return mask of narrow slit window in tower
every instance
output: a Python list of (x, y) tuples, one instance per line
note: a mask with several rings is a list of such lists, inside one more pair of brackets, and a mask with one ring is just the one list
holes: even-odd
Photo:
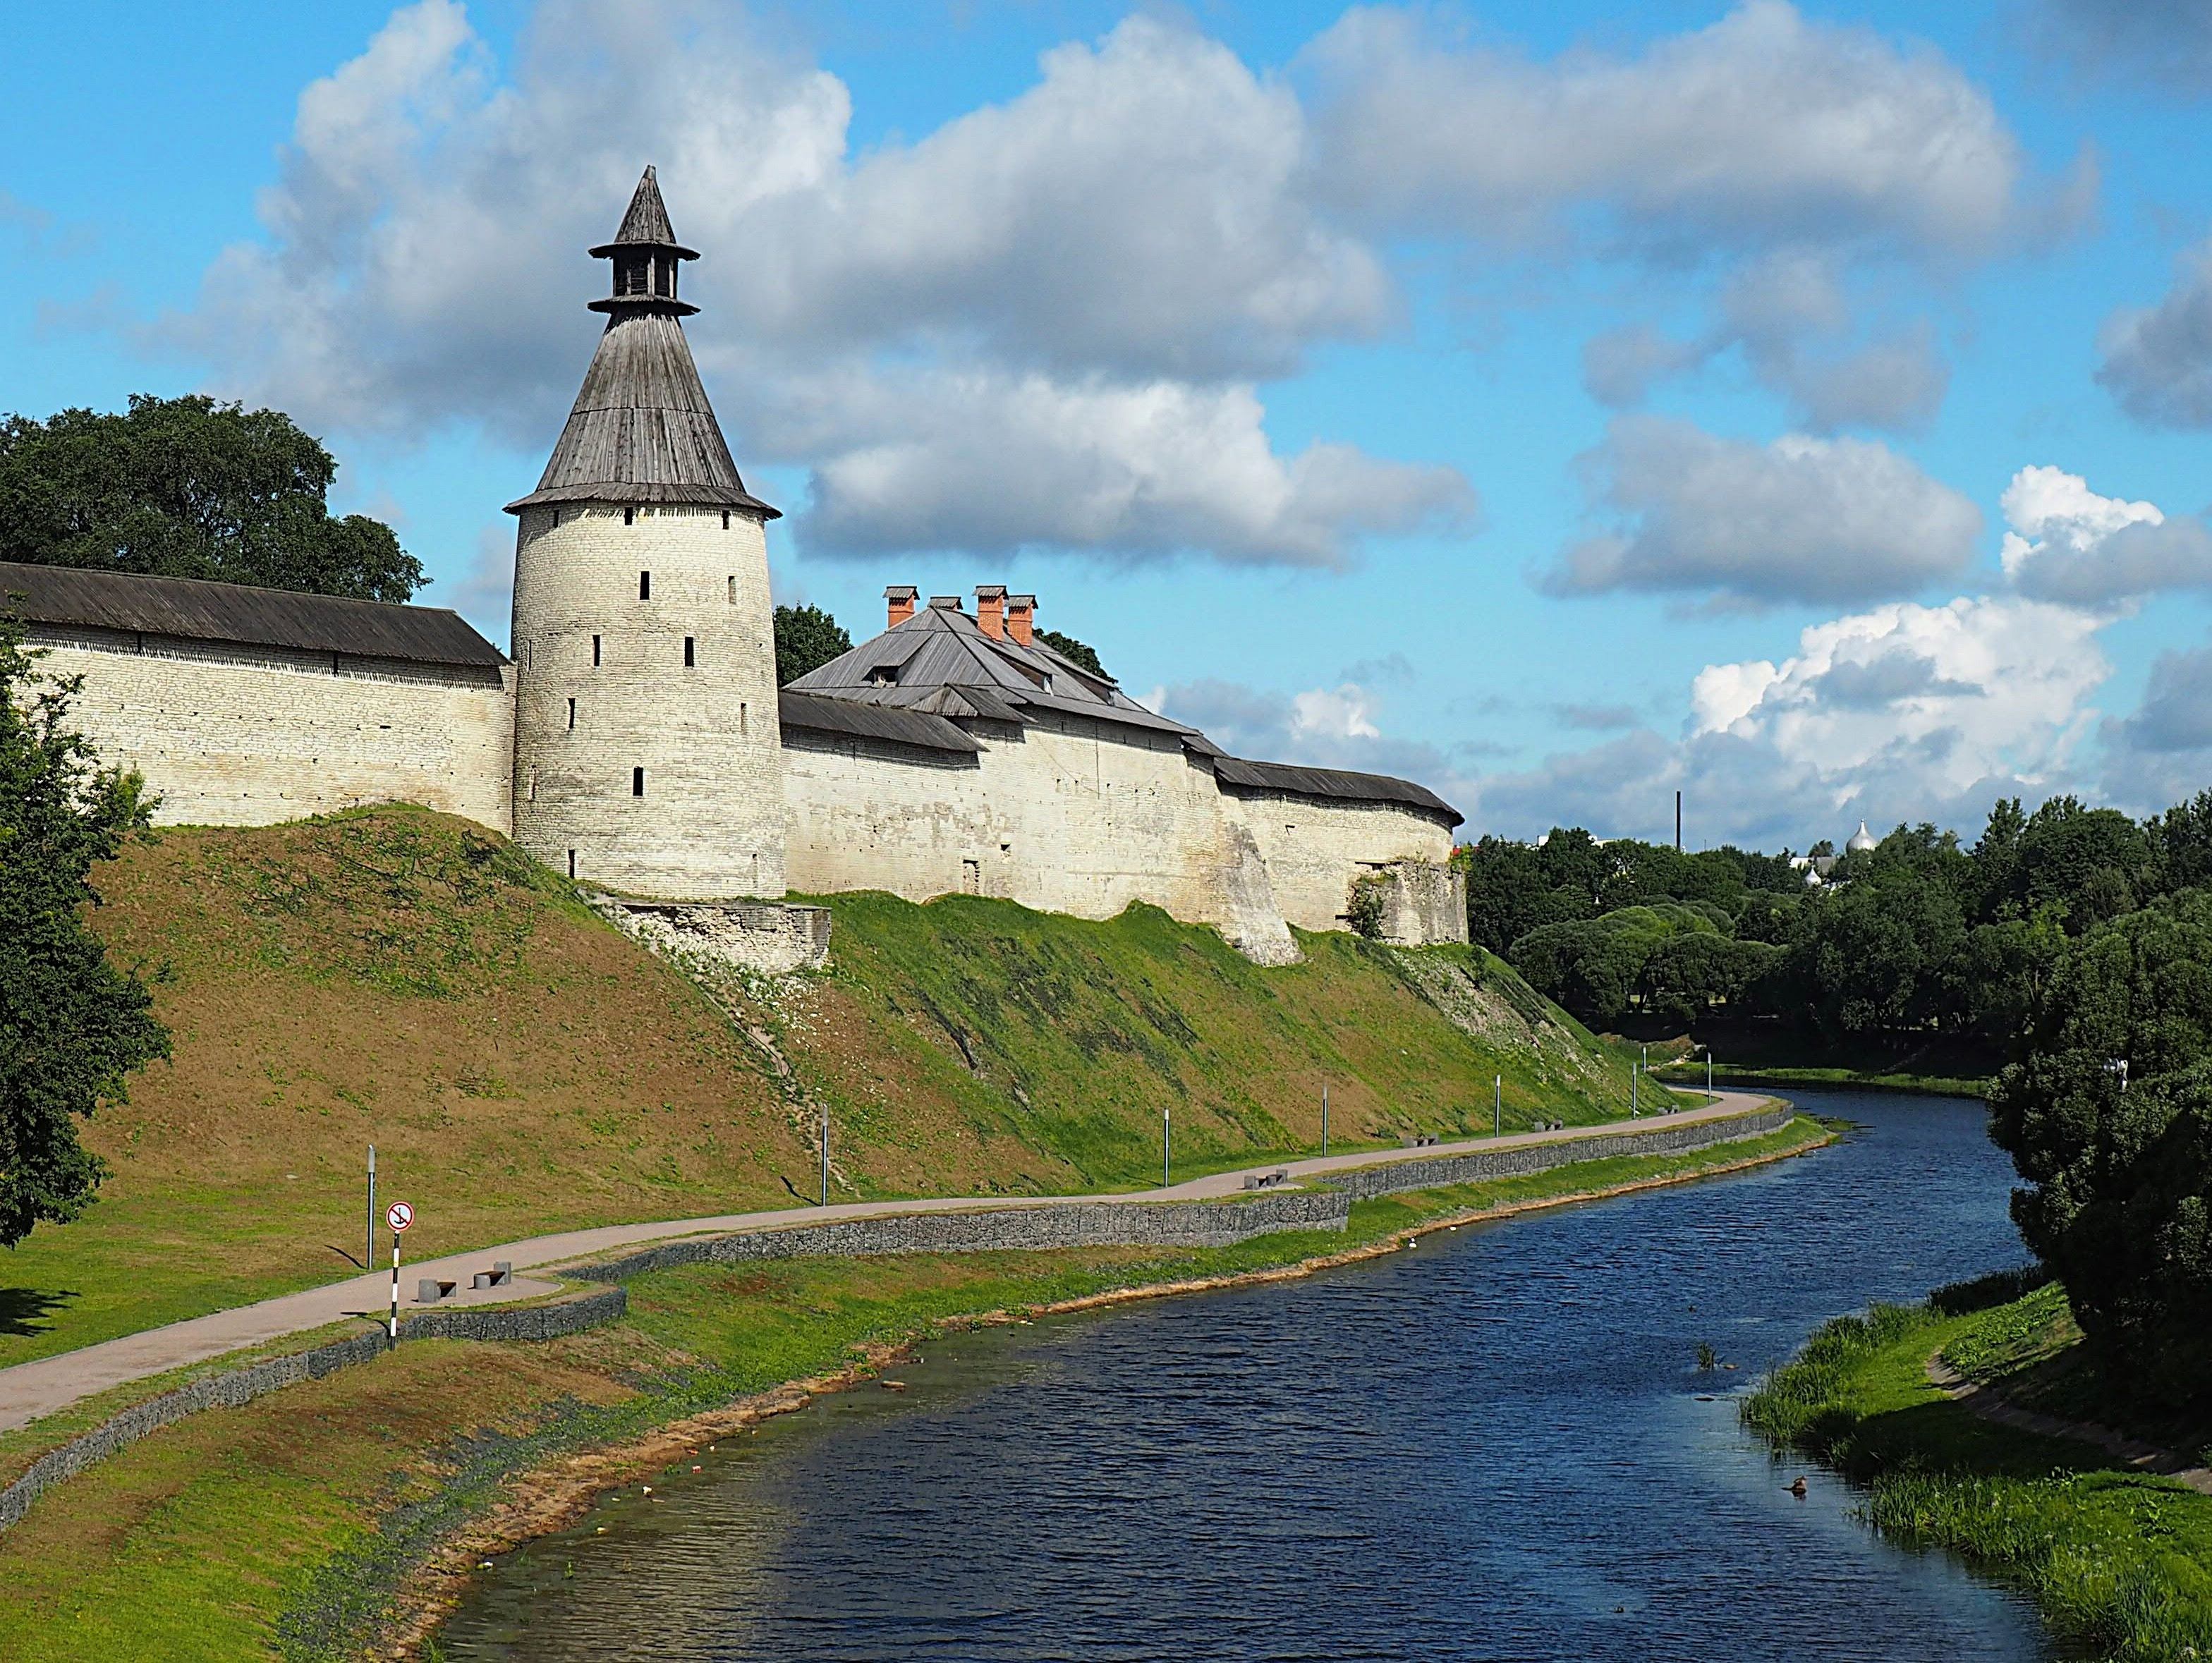
[(632, 793), (634, 797), (642, 798), (645, 793), (645, 769), (641, 767), (635, 767), (633, 770)]
[(726, 579), (727, 598), (727, 604), (732, 605), (737, 604), (736, 580), (733, 574)]
[(536, 802), (538, 795), (538, 776), (536, 768), (529, 770), (527, 780), (527, 789), (528, 801)]
[(592, 663), (594, 667), (599, 666), (602, 661), (601, 637), (595, 634), (592, 637)]
[(749, 730), (748, 714), (750, 707), (746, 702), (740, 702), (740, 731), (741, 737), (745, 735)]
[(685, 636), (684, 645), (684, 666), (688, 669), (696, 667), (695, 637)]
[(642, 601), (650, 599), (651, 596), (649, 571), (641, 571), (639, 580), (639, 598)]
[(567, 699), (567, 725), (568, 730), (573, 731), (575, 726), (576, 713), (576, 699), (572, 696)]
[(573, 881), (577, 877), (577, 869), (576, 851), (572, 848), (567, 851), (568, 873), (569, 879)]
[(729, 511), (724, 510), (721, 513), (721, 528), (725, 531), (730, 530), (731, 518)]
[(634, 525), (635, 511), (634, 507), (626, 507), (623, 511), (624, 523), (626, 526)]

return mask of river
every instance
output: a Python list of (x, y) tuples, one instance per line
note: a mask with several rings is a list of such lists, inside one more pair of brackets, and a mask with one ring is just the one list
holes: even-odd
[[(724, 1447), (704, 1471), (604, 1502), (581, 1526), (503, 1558), (441, 1636), (449, 1658), (580, 1660), (1619, 1660), (1623, 1663), (1828, 1659), (2022, 1663), (2059, 1656), (2025, 1602), (1946, 1559), (1886, 1545), (1857, 1521), (1850, 1490), (1817, 1468), (1777, 1464), (1737, 1427), (1734, 1398), (1828, 1316), (2021, 1260), (2005, 1211), (2010, 1169), (1984, 1138), (1980, 1106), (1959, 1101), (1796, 1092), (1805, 1107), (1861, 1123), (1840, 1146), (1759, 1170), (1427, 1237), (1415, 1249), (1302, 1281), (1164, 1301), (934, 1343), (900, 1395), (870, 1390), (835, 1396)], [(1733, 1368), (1698, 1371), (1700, 1341)]]

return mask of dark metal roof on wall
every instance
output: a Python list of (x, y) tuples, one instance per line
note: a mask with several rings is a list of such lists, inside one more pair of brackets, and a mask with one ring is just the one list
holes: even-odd
[(453, 665), (498, 666), (507, 660), (489, 641), (451, 610), (393, 604), (202, 580), (0, 561), (0, 615), (47, 626), (78, 626), (273, 648)]
[(781, 726), (875, 740), (969, 756), (981, 752), (982, 744), (944, 717), (915, 711), (797, 693), (787, 689), (779, 696)]
[(1110, 680), (1091, 676), (1041, 643), (1030, 646), (987, 635), (973, 618), (954, 607), (933, 605), (792, 683), (793, 689), (842, 701), (931, 712), (942, 716), (1019, 722), (1030, 719), (1024, 713), (1053, 713), (1170, 735), (1201, 756), (1215, 750), (1196, 730), (1146, 709), (1123, 694)]
[(1464, 817), (1449, 804), (1419, 784), (1389, 776), (1224, 757), (1217, 757), (1213, 765), (1217, 779), (1228, 786), (1333, 800), (1395, 803), (1445, 816), (1451, 826), (1461, 824)]

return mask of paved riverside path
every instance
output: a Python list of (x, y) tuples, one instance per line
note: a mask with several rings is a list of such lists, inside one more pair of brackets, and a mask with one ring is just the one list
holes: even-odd
[[(1559, 1144), (1644, 1129), (1655, 1130), (1752, 1113), (1773, 1099), (1767, 1094), (1717, 1090), (1712, 1103), (1635, 1120), (1437, 1144), (1414, 1150), (1392, 1148), (1322, 1157), (1273, 1161), (1145, 1191), (1051, 1197), (951, 1197), (840, 1204), (595, 1228), (551, 1235), (403, 1265), (402, 1303), (412, 1304), (416, 1278), (437, 1277), (459, 1284), (445, 1305), (492, 1303), (551, 1294), (557, 1284), (521, 1274), (602, 1255), (612, 1249), (693, 1235), (795, 1227), (906, 1213), (1207, 1199), (1242, 1193), (1244, 1175), (1287, 1169), (1294, 1178), (1483, 1150)], [(0, 1431), (11, 1429), (109, 1388), (358, 1315), (382, 1316), (390, 1308), (389, 1267), (382, 1271), (198, 1317), (0, 1369)], [(500, 1260), (512, 1263), (516, 1279), (506, 1289), (471, 1290), (470, 1278)]]

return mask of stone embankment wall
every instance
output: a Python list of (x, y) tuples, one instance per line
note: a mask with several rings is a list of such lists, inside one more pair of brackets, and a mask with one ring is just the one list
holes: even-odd
[(895, 1215), (678, 1240), (568, 1272), (578, 1277), (611, 1282), (686, 1265), (804, 1257), (1030, 1250), (1103, 1246), (1212, 1247), (1231, 1245), (1260, 1235), (1297, 1229), (1344, 1230), (1352, 1199), (1343, 1190), (1280, 1190), (1241, 1199), (1155, 1203), (1094, 1202)]
[(45, 673), (86, 678), (71, 716), (106, 762), (138, 768), (161, 798), (155, 818), (167, 824), (267, 825), (375, 802), (407, 801), (466, 817), (505, 834), (509, 830), (514, 721), (511, 671), (207, 643), (126, 631), (37, 627), (26, 631), (29, 645), (46, 649)]
[[(380, 1328), (313, 1349), (208, 1376), (133, 1406), (37, 1460), (18, 1479), (0, 1491), (0, 1532), (20, 1521), (32, 1503), (43, 1492), (160, 1429), (208, 1409), (241, 1406), (269, 1393), (374, 1360), (386, 1349), (386, 1337)], [(450, 1309), (409, 1316), (402, 1323), (401, 1341), (439, 1338), (477, 1340), (546, 1340), (617, 1320), (627, 1310), (627, 1291), (617, 1287), (542, 1305), (511, 1309)]]
[(1356, 1199), (1529, 1174), (1577, 1162), (1694, 1150), (1765, 1135), (1787, 1125), (1796, 1111), (1787, 1103), (1778, 1103), (1750, 1114), (1718, 1120), (1668, 1125), (1663, 1117), (1644, 1123), (1649, 1129), (1596, 1135), (1553, 1144), (1534, 1144), (1395, 1162), (1331, 1174), (1328, 1180)]

